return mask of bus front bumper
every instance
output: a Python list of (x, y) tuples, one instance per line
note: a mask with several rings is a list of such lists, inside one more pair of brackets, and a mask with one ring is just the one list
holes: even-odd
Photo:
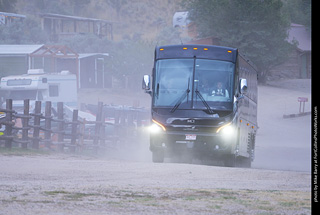
[(231, 154), (235, 152), (236, 139), (232, 136), (225, 136), (220, 134), (214, 133), (190, 133), (168, 132), (164, 132), (160, 134), (154, 134), (150, 136), (150, 149), (152, 152), (162, 150), (170, 157), (170, 154), (175, 153), (173, 154), (181, 153), (185, 151), (190, 151), (195, 154), (204, 155), (218, 155)]

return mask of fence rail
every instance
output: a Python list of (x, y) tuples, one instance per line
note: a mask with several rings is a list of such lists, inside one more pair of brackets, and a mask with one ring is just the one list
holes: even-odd
[(104, 106), (102, 102), (99, 102), (98, 105), (88, 105), (88, 109), (96, 116), (96, 121), (89, 121), (85, 119), (79, 119), (79, 112), (76, 108), (72, 112), (72, 118), (66, 116), (64, 105), (62, 102), (58, 102), (54, 110), (50, 101), (45, 102), (44, 111), (41, 110), (42, 106), (41, 101), (36, 101), (34, 111), (30, 113), (30, 102), (28, 99), (24, 100), (24, 106), (23, 113), (19, 113), (12, 108), (13, 101), (10, 99), (6, 99), (6, 109), (0, 109), (0, 145), (10, 149), (13, 145), (27, 149), (28, 148), (38, 149), (44, 147), (49, 149), (63, 151), (67, 149), (72, 152), (82, 149), (87, 146), (93, 148), (97, 153), (97, 150), (106, 146), (106, 143), (116, 144), (123, 138), (132, 137), (136, 135), (139, 128), (143, 126), (142, 121), (148, 122), (148, 115), (145, 110), (137, 109), (130, 109)]

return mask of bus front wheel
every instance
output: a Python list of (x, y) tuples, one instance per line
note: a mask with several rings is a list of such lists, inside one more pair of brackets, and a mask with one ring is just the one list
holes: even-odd
[(163, 163), (164, 161), (164, 151), (160, 150), (156, 150), (152, 152), (152, 161), (155, 163)]

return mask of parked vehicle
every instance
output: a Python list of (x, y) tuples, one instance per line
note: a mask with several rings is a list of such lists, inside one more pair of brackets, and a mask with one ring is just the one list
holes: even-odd
[(1, 80), (0, 90), (2, 97), (2, 108), (5, 108), (5, 99), (13, 99), (13, 105), (14, 109), (18, 109), (23, 107), (23, 99), (30, 99), (30, 105), (34, 107), (34, 101), (51, 101), (53, 106), (56, 106), (57, 102), (64, 102), (65, 105), (72, 107), (77, 107), (77, 86), (76, 75), (72, 74), (67, 71), (63, 71), (60, 73), (44, 73), (42, 69), (34, 69), (30, 70), (29, 69), (27, 74), (12, 76), (2, 77)]

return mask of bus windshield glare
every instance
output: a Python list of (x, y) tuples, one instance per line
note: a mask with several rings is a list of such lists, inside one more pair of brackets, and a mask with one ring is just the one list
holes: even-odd
[(175, 107), (181, 109), (205, 109), (207, 108), (215, 110), (231, 110), (232, 108), (234, 79), (234, 73), (235, 67), (234, 63), (225, 61), (202, 59), (165, 59), (156, 61), (156, 71), (154, 85), (153, 103), (154, 107)]

